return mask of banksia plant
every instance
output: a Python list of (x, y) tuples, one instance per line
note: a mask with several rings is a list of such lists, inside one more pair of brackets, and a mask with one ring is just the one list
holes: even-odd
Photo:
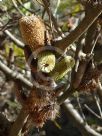
[(71, 70), (73, 67), (75, 63), (74, 59), (70, 56), (65, 56), (65, 57), (61, 59), (58, 63), (56, 63), (55, 67), (51, 73), (50, 74), (51, 77), (56, 81), (60, 79), (66, 75), (70, 70), (71, 72)]
[(54, 69), (56, 61), (55, 55), (51, 52), (47, 51), (45, 51), (41, 52), (38, 56), (38, 69), (43, 72), (48, 73), (52, 71)]
[(54, 91), (51, 91), (51, 89), (48, 93), (48, 91), (39, 89), (33, 88), (31, 91), (30, 95), (27, 100), (24, 106), (25, 106), (25, 113), (26, 111), (29, 115), (29, 119), (34, 123), (36, 127), (42, 127), (45, 122), (50, 119), (50, 120), (55, 118), (56, 116), (57, 111), (58, 113), (57, 107), (58, 107), (57, 105)]
[(23, 17), (19, 20), (20, 30), (22, 37), (26, 45), (28, 45), (31, 49), (32, 52), (39, 48), (40, 47), (44, 46), (45, 36), (45, 27), (43, 21), (38, 17), (34, 15), (30, 15), (32, 16), (25, 16)]
[[(58, 63), (56, 61), (55, 54), (53, 54), (53, 52), (46, 50), (39, 52), (36, 57), (36, 60), (32, 59), (30, 66), (30, 67), (32, 71), (32, 77), (41, 85), (47, 86), (51, 89), (47, 90), (46, 89), (44, 90), (39, 88), (33, 87), (28, 98), (26, 100), (23, 105), (26, 113), (29, 115), (29, 119), (34, 123), (36, 127), (42, 127), (45, 122), (50, 119), (51, 120), (55, 118), (58, 111), (58, 107), (56, 97), (54, 90), (51, 90), (53, 80), (55, 81), (60, 79), (67, 74), (71, 70), (74, 65), (74, 59), (70, 56), (66, 56), (61, 59)], [(34, 15), (30, 15), (32, 16), (26, 16), (21, 18), (19, 22), (20, 22), (20, 28), (21, 34), (26, 45), (25, 48), (25, 53), (27, 62), (31, 54), (41, 47), (44, 47), (45, 45), (45, 28), (44, 24), (41, 19)], [(40, 72), (44, 75), (43, 77), (47, 78), (51, 77), (49, 81), (45, 80), (39, 78), (39, 74)], [(38, 72), (37, 70), (38, 67)]]

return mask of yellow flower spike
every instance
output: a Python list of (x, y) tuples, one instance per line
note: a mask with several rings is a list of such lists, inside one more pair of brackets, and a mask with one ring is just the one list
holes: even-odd
[(51, 77), (56, 81), (60, 79), (66, 75), (70, 70), (71, 72), (71, 70), (73, 67), (75, 63), (74, 57), (73, 59), (71, 56), (66, 56), (62, 59), (57, 63), (56, 63), (55, 67), (51, 73), (50, 74)]
[(43, 72), (48, 73), (52, 71), (54, 69), (56, 60), (55, 56), (52, 52), (48, 51), (45, 51), (41, 52), (38, 56), (38, 69)]

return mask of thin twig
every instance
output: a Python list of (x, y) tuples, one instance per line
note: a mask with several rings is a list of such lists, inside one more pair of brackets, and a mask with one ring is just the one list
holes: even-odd
[(22, 83), (24, 85), (27, 87), (31, 88), (33, 85), (30, 81), (23, 77), (24, 76), (16, 71), (14, 71), (9, 68), (4, 64), (0, 61), (0, 70), (1, 70), (9, 76), (14, 79), (19, 79)]
[(62, 105), (66, 112), (66, 114), (69, 120), (70, 118), (71, 120), (81, 132), (83, 134), (81, 135), (90, 136), (102, 136), (102, 135), (97, 132), (93, 129), (87, 124), (86, 124), (82, 118), (77, 111), (70, 102), (69, 98), (66, 102), (65, 101), (63, 105)]
[(97, 118), (102, 120), (102, 118), (97, 114), (90, 108), (88, 108), (90, 107), (86, 105), (88, 104), (84, 104), (85, 108), (89, 111), (96, 117), (97, 117)]
[[(23, 49), (25, 45), (24, 44), (24, 43), (17, 39), (9, 30), (5, 30), (4, 32), (15, 44), (19, 47)], [(0, 26), (3, 26), (3, 24), (0, 20)]]
[(24, 44), (24, 43), (17, 39), (10, 31), (6, 30), (4, 31), (7, 36), (19, 47), (23, 49), (25, 45)]
[(23, 16), (24, 16), (23, 12), (20, 10), (15, 0), (12, 0), (12, 2), (16, 10)]
[(61, 0), (57, 0), (57, 1), (56, 7), (54, 11), (54, 15), (56, 18), (57, 11), (60, 4)]
[(49, 16), (50, 15), (51, 15), (51, 19), (56, 30), (61, 37), (63, 37), (63, 33), (62, 33), (60, 28), (59, 28), (56, 20), (49, 8), (49, 5), (47, 1), (46, 0), (42, 0), (46, 10)]
[(100, 80), (98, 80), (98, 82), (97, 93), (99, 96), (101, 102), (102, 104), (102, 86)]
[(99, 99), (95, 93), (93, 93), (94, 98), (99, 111), (101, 117), (102, 119), (102, 112), (101, 107), (99, 103)]
[(86, 122), (86, 119), (84, 114), (80, 103), (79, 95), (78, 93), (77, 98), (78, 106), (80, 110), (83, 120)]
[[(97, 28), (97, 24), (95, 21), (93, 24), (88, 30), (85, 41), (86, 41), (85, 45), (83, 50), (85, 54), (91, 54), (96, 44), (97, 34), (99, 33), (96, 32)], [(85, 61), (84, 60), (80, 61), (78, 69), (74, 77), (73, 86), (74, 88), (78, 88), (79, 84), (80, 84), (83, 77), (85, 71), (88, 63), (90, 59)]]

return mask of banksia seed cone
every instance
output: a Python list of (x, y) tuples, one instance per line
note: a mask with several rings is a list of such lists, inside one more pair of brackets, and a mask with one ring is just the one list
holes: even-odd
[(64, 57), (64, 58), (59, 61), (61, 62), (56, 63), (55, 67), (51, 73), (50, 74), (51, 76), (55, 81), (60, 79), (66, 75), (70, 70), (71, 72), (71, 70), (75, 63), (74, 59), (70, 56), (68, 56)]
[(29, 115), (29, 117), (33, 122), (34, 124), (35, 122), (36, 127), (42, 127), (45, 122), (50, 119), (54, 119), (56, 115), (57, 111), (56, 107), (57, 103), (56, 105), (56, 100), (54, 91), (50, 91), (52, 90), (48, 91), (39, 89), (33, 88), (31, 91), (30, 95), (27, 100), (24, 106), (25, 106), (25, 113), (26, 111)]
[(45, 36), (45, 27), (43, 21), (41, 19), (34, 15), (30, 15), (32, 16), (26, 16), (22, 17), (19, 21), (21, 34), (24, 41), (26, 45), (28, 45), (31, 49), (32, 52), (39, 48), (40, 47), (44, 46)]
[(38, 69), (43, 72), (48, 73), (50, 72), (54, 69), (55, 65), (56, 59), (54, 54), (48, 51), (45, 51), (41, 52), (38, 56)]

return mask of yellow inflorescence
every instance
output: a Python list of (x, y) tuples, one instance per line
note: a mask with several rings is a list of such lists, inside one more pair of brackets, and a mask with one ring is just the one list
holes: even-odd
[(56, 63), (55, 67), (51, 73), (50, 74), (51, 76), (55, 81), (60, 79), (66, 75), (70, 70), (71, 72), (71, 70), (73, 67), (75, 63), (74, 59), (70, 56), (67, 56), (62, 59), (57, 63)]
[(42, 52), (41, 52), (38, 57), (38, 69), (43, 72), (48, 73), (52, 71), (54, 69), (56, 60), (55, 56), (52, 52), (46, 51)]

